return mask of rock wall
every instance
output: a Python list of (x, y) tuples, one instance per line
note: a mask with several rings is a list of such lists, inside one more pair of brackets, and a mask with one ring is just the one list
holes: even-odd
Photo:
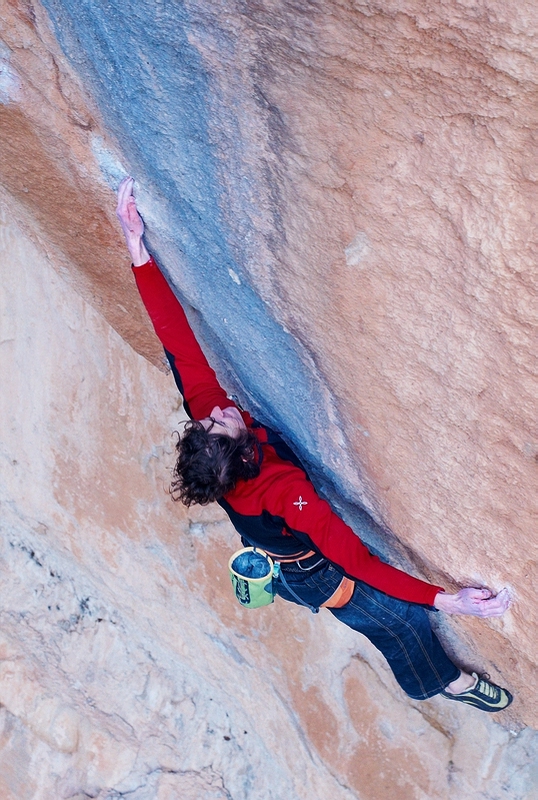
[[(530, 797), (536, 783), (534, 589), (538, 561), (532, 527), (537, 453), (534, 302), (536, 166), (536, 14), (533, 4), (489, 2), (473, 7), (452, 2), (424, 12), (421, 3), (137, 3), (2, 1), (0, 89), (3, 281), (2, 375), (8, 377), (2, 412), (2, 632), (0, 702), (3, 707), (2, 787), (6, 797), (170, 797), (388, 797)], [(252, 617), (232, 605), (222, 565), (235, 537), (216, 509), (189, 515), (170, 504), (163, 489), (178, 404), (165, 376), (133, 352), (108, 326), (157, 366), (162, 359), (135, 293), (113, 215), (113, 189), (125, 171), (136, 175), (151, 246), (192, 311), (193, 321), (227, 386), (263, 418), (280, 428), (308, 460), (318, 485), (364, 537), (394, 561), (449, 587), (468, 582), (511, 587), (517, 602), (503, 621), (457, 621), (442, 632), (457, 658), (500, 679), (518, 694), (501, 724), (436, 700), (416, 705), (402, 697), (373, 651), (328, 618), (313, 620), (297, 609), (280, 607)], [(371, 509), (381, 527), (363, 527), (358, 502)]]

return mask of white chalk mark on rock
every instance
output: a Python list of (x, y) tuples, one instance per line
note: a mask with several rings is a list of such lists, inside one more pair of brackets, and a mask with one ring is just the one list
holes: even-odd
[(367, 234), (365, 232), (359, 231), (351, 243), (344, 250), (347, 265), (357, 267), (364, 261), (371, 251), (371, 248)]
[(107, 183), (112, 189), (116, 190), (121, 180), (129, 174), (118, 158), (105, 144), (104, 140), (101, 136), (95, 135), (91, 139), (92, 152)]
[(19, 100), (20, 98), (22, 86), (21, 81), (17, 73), (12, 67), (10, 63), (10, 50), (3, 46), (0, 49), (0, 103), (5, 104)]

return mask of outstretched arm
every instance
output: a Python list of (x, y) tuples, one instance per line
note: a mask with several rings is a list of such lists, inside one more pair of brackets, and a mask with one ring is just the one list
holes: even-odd
[[(155, 261), (148, 252), (143, 242), (144, 225), (137, 208), (133, 192), (133, 178), (125, 178), (119, 186), (118, 195), (117, 213), (133, 263), (135, 279), (142, 299), (158, 336), (164, 347), (178, 387), (184, 399), (185, 410), (191, 418), (200, 419), (207, 417), (216, 405), (223, 409), (235, 405), (227, 396), (216, 377), (197, 341), (180, 304)], [(251, 418), (246, 412), (242, 412), (247, 425), (251, 423)]]
[(349, 577), (359, 579), (391, 596), (411, 602), (430, 605), (448, 614), (470, 615), (482, 617), (501, 616), (510, 605), (510, 597), (506, 588), (495, 597), (489, 589), (465, 588), (454, 594), (445, 593), (442, 588), (417, 579), (389, 565), (370, 553), (360, 539), (332, 510), (328, 504), (318, 496), (312, 484), (307, 481), (302, 471), (297, 468), (293, 473), (288, 469), (286, 491), (279, 490), (273, 501), (276, 511), (285, 521), (287, 527), (300, 539), (307, 535), (316, 548), (331, 561), (343, 568)]

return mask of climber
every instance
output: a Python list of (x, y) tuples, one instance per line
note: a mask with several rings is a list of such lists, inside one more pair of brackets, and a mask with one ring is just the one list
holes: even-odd
[(182, 308), (143, 242), (144, 226), (133, 195), (133, 178), (124, 178), (118, 189), (117, 215), (126, 240), (138, 289), (164, 349), (190, 419), (177, 443), (178, 455), (171, 488), (172, 496), (186, 504), (218, 502), (227, 513), (246, 545), (258, 546), (278, 562), (286, 583), (278, 582), (277, 592), (284, 599), (317, 609), (325, 606), (340, 621), (368, 637), (386, 658), (400, 686), (413, 699), (425, 699), (437, 695), (493, 713), (506, 708), (513, 699), (510, 693), (482, 676), (461, 670), (451, 662), (432, 630), (424, 606), (453, 614), (493, 617), (502, 615), (511, 603), (506, 588), (496, 595), (486, 588), (464, 588), (454, 594), (402, 572), (372, 555), (354, 532), (332, 510), (328, 503), (318, 496), (299, 459), (277, 433), (256, 420), (230, 400), (216, 378), (192, 332)]

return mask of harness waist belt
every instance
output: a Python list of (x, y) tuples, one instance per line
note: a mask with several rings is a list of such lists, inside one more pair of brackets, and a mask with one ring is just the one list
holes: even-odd
[[(279, 563), (292, 563), (305, 560), (317, 554), (311, 550), (306, 553), (302, 555), (299, 554), (290, 556), (282, 556), (278, 554), (272, 553), (264, 548), (264, 552), (265, 552), (275, 561)], [(321, 555), (320, 558), (324, 558)]]
[(344, 576), (339, 585), (331, 597), (319, 607), (332, 608), (341, 608), (349, 602), (353, 594), (355, 585), (354, 581)]

